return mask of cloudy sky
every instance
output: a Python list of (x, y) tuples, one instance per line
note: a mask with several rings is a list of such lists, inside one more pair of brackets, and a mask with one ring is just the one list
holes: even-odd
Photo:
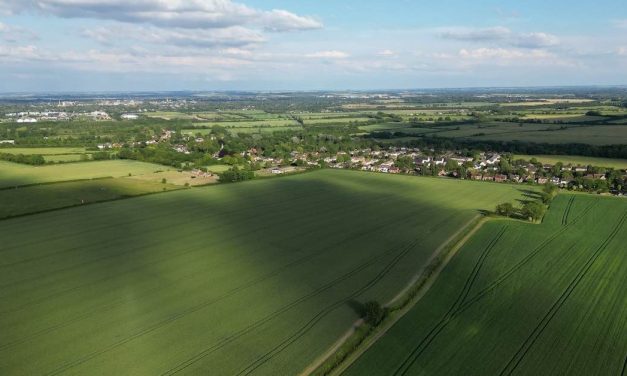
[(521, 1), (453, 0), (426, 1), (394, 0), (100, 0), (0, 0), (0, 92), (53, 91), (228, 90), (284, 90), (413, 88), (499, 86), (627, 85), (627, 7), (624, 0), (600, 0), (595, 2), (530, 0)]

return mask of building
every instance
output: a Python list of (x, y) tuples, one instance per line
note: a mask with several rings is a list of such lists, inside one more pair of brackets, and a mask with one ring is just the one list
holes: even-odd
[(121, 119), (126, 120), (136, 120), (140, 117), (136, 114), (122, 114), (121, 117)]

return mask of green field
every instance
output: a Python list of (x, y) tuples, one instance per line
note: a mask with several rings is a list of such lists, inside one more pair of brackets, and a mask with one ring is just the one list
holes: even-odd
[(553, 164), (561, 162), (565, 165), (572, 164), (570, 165), (589, 166), (587, 165), (618, 169), (627, 169), (627, 160), (622, 159), (604, 158), (600, 158), (580, 156), (549, 155), (548, 155), (514, 155), (514, 159), (522, 159), (529, 160), (533, 158), (537, 159), (540, 163)]
[(0, 218), (8, 217), (72, 206), (88, 204), (151, 193), (163, 192), (164, 190), (181, 189), (171, 184), (162, 184), (158, 182), (150, 182), (138, 181), (131, 178), (106, 179), (38, 185), (18, 188), (0, 189)]
[(538, 225), (506, 220), (490, 220), (467, 242), (438, 278), (430, 291), (344, 374), (353, 375), (624, 375), (627, 346), (627, 302), (624, 295), (627, 284), (627, 225), (627, 201), (617, 198), (607, 198), (584, 195), (560, 195), (553, 203), (543, 223)]
[(47, 156), (58, 155), (78, 154), (82, 154), (86, 153), (86, 148), (82, 147), (39, 147), (31, 148), (11, 147), (9, 148), (5, 147), (0, 149), (0, 153), (19, 154), (29, 155), (36, 154)]
[(115, 177), (128, 176), (128, 174), (137, 175), (146, 174), (161, 170), (168, 170), (169, 168), (164, 166), (128, 160), (117, 160), (113, 161), (98, 161), (86, 163), (78, 163), (44, 166), (32, 166), (0, 161), (0, 188), (32, 184), (84, 179), (90, 179), (104, 177)]
[[(525, 124), (521, 126), (516, 123), (494, 123), (496, 124), (472, 125), (463, 125), (438, 133), (437, 137), (468, 138), (474, 140), (507, 141), (517, 141), (558, 144), (571, 143), (584, 143), (596, 145), (627, 144), (627, 125), (603, 125), (549, 124)], [(440, 127), (443, 131), (447, 127)]]
[(92, 375), (227, 374), (296, 375), (340, 337), (358, 317), (354, 307), (367, 300), (388, 301), (402, 289), (439, 246), (484, 210), (491, 210), (496, 203), (523, 197), (518, 187), (512, 185), (331, 170), (320, 171), (281, 178), (185, 190), (75, 208), (0, 221), (0, 334), (0, 374), (87, 374)]

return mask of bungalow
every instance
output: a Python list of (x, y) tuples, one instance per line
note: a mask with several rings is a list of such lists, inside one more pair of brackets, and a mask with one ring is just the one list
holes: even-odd
[(546, 184), (549, 180), (548, 178), (544, 177), (538, 177), (536, 180), (537, 183), (540, 184)]

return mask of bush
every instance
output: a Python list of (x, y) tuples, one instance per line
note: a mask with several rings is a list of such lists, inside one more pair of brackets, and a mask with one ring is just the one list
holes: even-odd
[(374, 326), (378, 325), (382, 321), (385, 316), (385, 311), (383, 307), (379, 303), (375, 301), (370, 301), (365, 303), (363, 308), (364, 310), (364, 321), (368, 324)]
[(506, 202), (508, 203), (504, 203), (497, 205), (496, 209), (496, 213), (499, 215), (507, 217), (511, 217), (514, 213), (515, 211), (514, 207), (512, 203)]

